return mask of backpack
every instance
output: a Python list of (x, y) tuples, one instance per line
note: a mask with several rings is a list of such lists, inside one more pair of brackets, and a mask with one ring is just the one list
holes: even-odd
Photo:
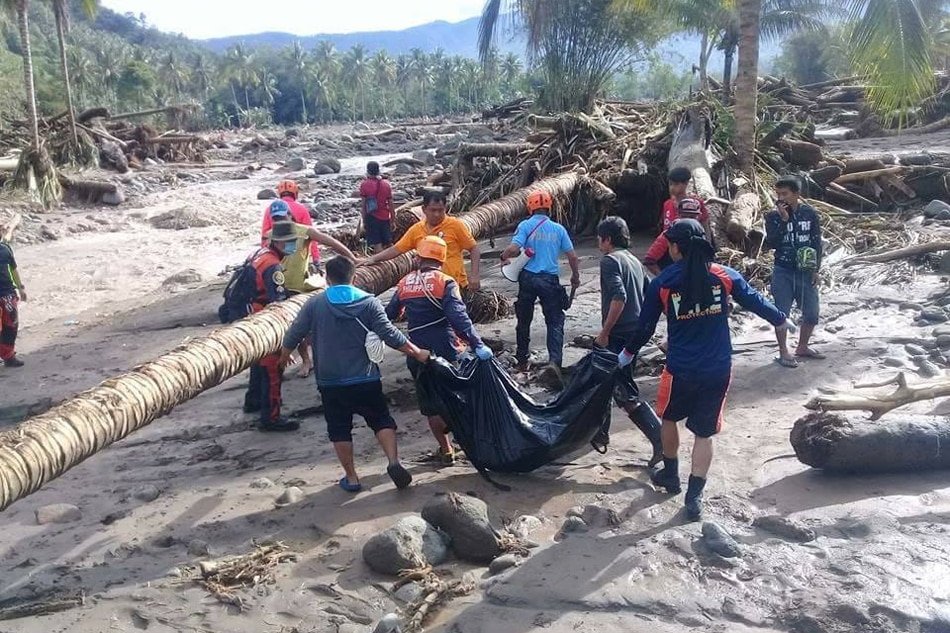
[(379, 180), (376, 181), (377, 186), (371, 197), (369, 196), (364, 198), (365, 202), (366, 212), (371, 214), (375, 213), (379, 210), (379, 206), (377, 198), (379, 190)]
[(221, 323), (226, 324), (235, 322), (249, 315), (252, 310), (252, 305), (258, 294), (257, 281), (257, 272), (254, 266), (254, 262), (265, 249), (260, 249), (243, 263), (238, 269), (234, 271), (223, 293), (224, 303), (218, 308), (218, 313)]

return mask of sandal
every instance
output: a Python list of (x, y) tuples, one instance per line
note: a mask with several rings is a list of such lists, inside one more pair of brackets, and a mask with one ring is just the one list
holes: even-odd
[(787, 358), (779, 356), (781, 357), (775, 358), (775, 362), (786, 368), (796, 368), (799, 366), (797, 361), (793, 358)]
[(409, 486), (412, 481), (412, 476), (399, 462), (389, 465), (387, 468), (387, 473), (398, 489), (403, 489)]
[(808, 348), (804, 353), (795, 352), (795, 357), (802, 358), (820, 360), (825, 360), (827, 356), (815, 350)]
[(351, 493), (356, 493), (361, 491), (362, 487), (361, 483), (350, 483), (345, 475), (339, 482), (339, 486), (344, 490)]

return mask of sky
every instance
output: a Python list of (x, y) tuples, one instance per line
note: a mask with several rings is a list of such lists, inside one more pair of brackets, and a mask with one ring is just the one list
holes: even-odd
[(486, 0), (358, 0), (354, 2), (345, 0), (279, 0), (263, 1), (241, 0), (101, 0), (101, 5), (119, 13), (144, 13), (149, 24), (165, 31), (181, 33), (191, 38), (200, 39), (274, 31), (303, 35), (403, 29), (438, 20), (455, 22), (479, 15)]

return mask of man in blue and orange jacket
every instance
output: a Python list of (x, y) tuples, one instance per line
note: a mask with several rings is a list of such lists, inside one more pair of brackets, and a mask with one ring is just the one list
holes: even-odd
[(650, 474), (653, 483), (677, 495), (681, 490), (678, 461), (679, 435), (677, 423), (685, 418), (687, 427), (695, 436), (691, 469), (685, 501), (687, 517), (692, 521), (701, 518), (703, 492), (713, 453), (713, 437), (721, 430), (724, 404), (731, 378), (732, 358), (728, 302), (730, 296), (740, 305), (782, 330), (789, 326), (785, 315), (748, 284), (738, 272), (730, 268), (712, 263), (714, 251), (698, 221), (691, 219), (679, 219), (665, 233), (670, 244), (669, 253), (673, 263), (650, 283), (640, 312), (636, 329), (618, 356), (621, 367), (628, 366), (653, 335), (661, 315), (666, 315), (668, 338), (667, 363), (660, 380), (656, 409), (662, 420), (663, 469)]
[[(414, 344), (452, 362), (457, 362), (466, 347), (462, 340), (473, 348), (479, 360), (489, 360), (494, 354), (480, 339), (468, 314), (456, 281), (441, 270), (447, 255), (447, 244), (441, 237), (425, 236), (416, 246), (416, 261), (418, 270), (412, 272), (401, 280), (386, 310), (388, 317), (392, 320), (403, 314), (407, 322), (409, 339)], [(417, 381), (416, 389), (420, 412), (428, 418), (430, 428), (439, 445), (439, 455), (444, 465), (452, 465), (455, 460), (452, 445), (446, 434), (447, 427), (436, 405)], [(406, 362), (414, 378), (418, 375), (421, 364), (409, 357)]]

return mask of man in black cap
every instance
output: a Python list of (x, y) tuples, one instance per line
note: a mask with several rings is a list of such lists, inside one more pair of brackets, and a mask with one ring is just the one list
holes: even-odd
[(639, 350), (653, 336), (660, 316), (666, 314), (668, 330), (667, 364), (658, 387), (657, 410), (662, 419), (663, 468), (650, 474), (654, 484), (674, 494), (681, 492), (678, 459), (679, 439), (678, 422), (685, 419), (687, 428), (695, 434), (691, 469), (685, 501), (687, 516), (690, 520), (699, 520), (702, 514), (702, 496), (713, 454), (713, 438), (721, 429), (724, 404), (731, 378), (731, 341), (728, 319), (728, 301), (730, 296), (738, 303), (780, 329), (788, 328), (786, 316), (754, 289), (733, 269), (713, 263), (714, 252), (698, 220), (682, 219), (674, 222), (665, 234), (670, 243), (668, 253), (674, 262), (650, 283), (640, 313), (636, 330), (618, 356), (620, 367), (630, 365)]

